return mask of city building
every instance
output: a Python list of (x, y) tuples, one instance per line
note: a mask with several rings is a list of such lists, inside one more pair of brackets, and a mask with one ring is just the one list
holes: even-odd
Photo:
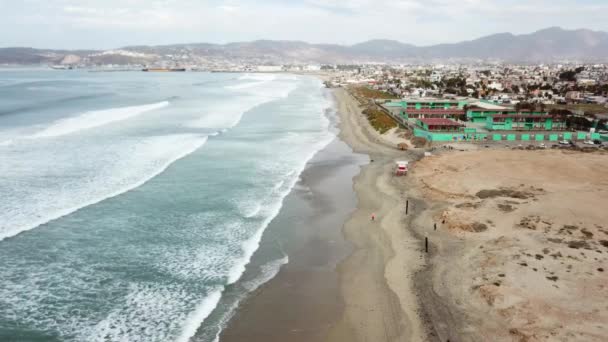
[(412, 98), (399, 101), (394, 101), (386, 103), (384, 106), (390, 109), (399, 109), (399, 114), (404, 120), (413, 119), (433, 118), (442, 119), (464, 119), (466, 114), (464, 110), (465, 105), (467, 105), (467, 101), (450, 100), (429, 98)]
[(531, 131), (540, 131), (544, 130), (548, 131), (557, 130), (562, 130), (566, 129), (566, 124), (564, 119), (558, 116), (554, 116), (546, 114), (534, 114), (519, 113), (515, 114), (493, 115), (486, 118), (486, 129), (493, 131), (503, 130), (514, 131), (528, 130)]
[(466, 114), (468, 121), (475, 123), (479, 123), (486, 124), (488, 118), (496, 116), (515, 115), (513, 116), (524, 115), (539, 116), (548, 115), (548, 112), (538, 111), (518, 111), (513, 108), (506, 107), (495, 105), (489, 103), (479, 102), (467, 108), (467, 112)]

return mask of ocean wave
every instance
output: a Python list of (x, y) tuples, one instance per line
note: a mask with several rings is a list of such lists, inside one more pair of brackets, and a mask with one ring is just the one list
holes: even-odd
[(269, 81), (259, 81), (257, 82), (251, 82), (234, 85), (224, 87), (225, 89), (234, 90), (239, 90), (257, 87), (263, 85)]
[(233, 267), (228, 276), (228, 284), (233, 284), (238, 281), (244, 272), (254, 253), (259, 247), (260, 242), (264, 232), (268, 226), (274, 219), (282, 209), (285, 197), (290, 193), (297, 183), (301, 173), (303, 172), (307, 164), (317, 153), (328, 145), (336, 136), (327, 131), (328, 134), (316, 143), (308, 154), (301, 161), (294, 171), (290, 173), (290, 177), (284, 181), (280, 188), (276, 189), (276, 202), (264, 206), (266, 216), (259, 228), (250, 238), (241, 244), (241, 248), (243, 253), (243, 257)]
[(250, 292), (252, 292), (256, 290), (262, 285), (273, 279), (279, 272), (282, 266), (289, 263), (289, 256), (285, 255), (279, 259), (273, 260), (265, 264), (260, 267), (260, 274), (255, 278), (251, 280), (245, 282), (241, 285)]
[[(282, 265), (290, 261), (286, 256), (263, 265), (253, 279), (238, 283), (259, 246), (264, 232), (280, 211), (287, 195), (293, 190), (309, 160), (334, 138), (314, 117), (319, 105), (302, 104), (293, 107), (301, 113), (294, 114), (290, 111), (274, 110), (282, 115), (293, 115), (294, 120), (286, 120), (292, 128), (279, 126), (259, 147), (245, 144), (252, 151), (265, 150), (256, 161), (271, 165), (267, 168), (252, 161), (255, 167), (248, 170), (254, 172), (251, 179), (238, 179), (244, 184), (242, 192), (234, 191), (238, 196), (226, 206), (204, 206), (211, 200), (202, 198), (204, 210), (197, 207), (181, 218), (178, 212), (175, 218), (159, 223), (159, 231), (151, 231), (149, 237), (153, 242), (153, 248), (143, 245), (138, 252), (143, 258), (142, 266), (151, 263), (151, 273), (163, 277), (144, 281), (128, 277), (112, 279), (117, 283), (99, 285), (108, 293), (119, 290), (116, 298), (107, 299), (102, 310), (74, 314), (63, 302), (45, 310), (46, 298), (58, 295), (62, 298), (71, 298), (61, 291), (41, 292), (28, 310), (22, 309), (22, 293), (31, 288), (15, 281), (21, 292), (9, 289), (11, 293), (20, 294), (14, 298), (16, 315), (25, 316), (24, 312), (36, 312), (26, 326), (58, 334), (61, 338), (81, 340), (143, 341), (190, 340), (200, 328), (206, 332), (204, 340), (211, 340), (223, 327), (246, 294), (254, 290), (277, 275)], [(48, 146), (27, 156), (30, 161), (36, 157), (45, 158), (44, 162), (30, 164), (20, 163), (18, 167), (0, 168), (5, 174), (27, 173), (22, 179), (28, 182), (43, 174), (45, 187), (52, 176), (58, 175), (66, 186), (56, 187), (38, 197), (31, 198), (16, 191), (11, 193), (16, 201), (8, 200), (9, 206), (5, 212), (23, 211), (22, 206), (35, 206), (50, 199), (56, 203), (69, 198), (71, 205), (63, 206), (78, 210), (89, 203), (93, 204), (147, 182), (138, 177), (150, 179), (161, 173), (176, 160), (197, 150), (207, 138), (199, 135), (181, 134), (159, 137), (142, 148), (129, 147), (135, 142), (148, 141), (149, 137), (140, 134), (124, 137), (119, 141), (96, 141), (92, 144), (83, 144), (63, 154), (57, 151), (67, 151), (67, 144), (87, 140), (87, 135), (75, 136), (65, 139), (33, 140), (24, 149), (44, 144)], [(40, 264), (41, 273), (47, 272), (58, 276), (47, 283), (53, 283), (75, 278), (83, 288), (67, 282), (65, 287), (75, 294), (82, 292), (85, 304), (88, 294), (97, 294), (100, 288), (88, 289), (86, 284), (92, 284), (89, 272), (95, 272), (105, 265), (114, 272), (115, 258), (98, 265), (65, 263), (66, 269), (75, 273), (52, 272), (44, 262)], [(279, 79), (276, 83), (248, 89), (249, 98), (263, 103), (285, 96), (284, 87), (296, 88)], [(215, 133), (225, 131), (227, 126), (238, 124), (244, 114), (252, 108), (250, 103), (228, 114), (212, 112), (226, 121), (217, 120), (218, 130), (208, 130)], [(47, 217), (63, 213), (51, 204), (46, 207), (36, 208), (17, 218), (28, 225), (12, 224), (3, 227), (16, 226), (25, 227), (30, 225), (29, 220), (41, 214)], [(73, 167), (68, 156), (93, 156), (81, 164), (87, 167), (85, 171), (96, 170), (95, 175), (72, 183), (68, 176), (80, 175), (81, 168)], [(159, 184), (187, 169), (189, 175), (199, 172), (188, 170), (191, 166), (187, 161), (161, 179), (142, 190), (141, 195), (148, 196), (147, 190), (154, 191)], [(297, 135), (292, 134), (283, 154), (275, 154), (276, 144), (289, 131), (300, 131), (300, 118), (307, 118), (302, 123), (308, 126)], [(47, 230), (42, 228), (34, 234), (24, 234), (23, 238), (4, 242), (10, 244), (62, 230), (63, 221)], [(78, 214), (74, 222), (64, 221), (77, 237), (90, 236), (85, 229), (78, 231)], [(263, 168), (266, 182), (258, 183), (257, 167)], [(16, 153), (3, 160), (7, 166), (20, 158)], [(195, 167), (206, 165), (202, 157), (191, 159)], [(105, 210), (115, 204), (122, 206), (122, 199), (98, 208)], [(232, 303), (234, 288), (244, 295)], [(67, 255), (74, 255), (74, 260), (83, 261), (72, 249), (67, 249)], [(119, 215), (111, 218), (117, 222), (130, 219)], [(110, 149), (112, 153), (104, 154), (102, 159), (95, 153)], [(73, 183), (77, 183), (90, 190), (73, 189)], [(205, 189), (188, 188), (194, 192), (205, 195)], [(120, 235), (115, 238), (120, 241), (135, 237), (126, 234), (124, 238)], [(298, 92), (293, 102), (305, 101)], [(32, 284), (40, 284), (40, 277), (32, 277)], [(238, 206), (237, 201), (248, 200), (247, 206)], [(95, 170), (99, 166), (107, 165), (110, 160), (111, 167)], [(177, 198), (167, 198), (173, 205), (178, 203)], [(119, 176), (118, 180), (107, 180), (108, 176)], [(100, 159), (93, 165), (87, 164), (94, 159)], [(225, 306), (221, 296), (227, 293)], [(15, 275), (23, 269), (14, 267)], [(176, 249), (176, 241), (184, 244)], [(49, 207), (54, 215), (47, 215)], [(227, 283), (236, 285), (227, 289)], [(99, 184), (98, 178), (107, 179)], [(41, 202), (33, 204), (28, 199)], [(125, 160), (114, 164), (113, 160)], [(125, 202), (132, 199), (126, 195)], [(82, 153), (81, 148), (86, 148), (86, 153)], [(0, 232), (4, 225), (0, 221)], [(57, 319), (60, 313), (63, 320)], [(55, 160), (60, 153), (61, 159)]]
[(243, 75), (238, 78), (240, 80), (247, 80), (266, 81), (273, 81), (277, 79), (277, 75), (273, 74), (267, 74), (258, 73), (254, 74), (247, 74)]
[(5, 116), (22, 113), (23, 112), (35, 111), (41, 109), (49, 108), (58, 104), (64, 105), (70, 103), (85, 100), (96, 99), (112, 95), (112, 93), (100, 93), (98, 94), (83, 95), (77, 96), (67, 97), (55, 99), (55, 100), (39, 102), (25, 106), (14, 108), (7, 109), (0, 112), (0, 116)]
[[(257, 198), (247, 200), (237, 208), (245, 218), (261, 218), (261, 222), (251, 236), (240, 243), (240, 255), (238, 259), (231, 261), (232, 265), (229, 270), (226, 285), (234, 285), (243, 289), (244, 294), (240, 295), (226, 307), (222, 308), (221, 316), (212, 322), (217, 328), (217, 332), (212, 328), (206, 329), (205, 337), (209, 338), (213, 336), (208, 334), (214, 331), (215, 335), (214, 341), (219, 341), (220, 334), (236, 311), (241, 301), (245, 298), (246, 294), (256, 290), (260, 286), (275, 277), (283, 265), (288, 263), (289, 259), (286, 255), (282, 258), (270, 262), (261, 266), (259, 275), (240, 284), (238, 282), (242, 277), (254, 254), (259, 248), (262, 237), (267, 228), (280, 212), (287, 196), (296, 186), (300, 180), (301, 175), (309, 162), (319, 151), (323, 149), (336, 137), (329, 129), (329, 120), (326, 119), (326, 110), (318, 110), (321, 122), (324, 129), (321, 134), (313, 137), (309, 136), (305, 138), (310, 139), (311, 144), (304, 144), (307, 151), (302, 153), (301, 158), (296, 158), (296, 163), (291, 170), (284, 172), (282, 179), (272, 185), (269, 195), (261, 201)], [(296, 135), (304, 140), (304, 135)], [(315, 107), (314, 110), (320, 109)], [(200, 324), (204, 323), (204, 319)]]
[(234, 315), (241, 301), (245, 298), (247, 294), (257, 290), (262, 285), (273, 279), (279, 272), (283, 266), (289, 263), (289, 257), (285, 254), (282, 258), (270, 261), (260, 267), (260, 272), (258, 276), (243, 283), (242, 287), (247, 291), (241, 295), (238, 300), (234, 301), (230, 307), (219, 320), (217, 328), (217, 332), (213, 341), (215, 342), (219, 342), (221, 333), (225, 328)]
[[(149, 173), (142, 175), (138, 174), (139, 178), (132, 177), (132, 182), (116, 189), (111, 190), (107, 193), (98, 190), (99, 184), (89, 184), (93, 189), (97, 196), (90, 198), (84, 198), (74, 199), (74, 191), (70, 191), (71, 195), (69, 197), (70, 202), (65, 207), (52, 209), (49, 211), (42, 212), (42, 208), (32, 208), (27, 212), (21, 212), (19, 213), (17, 209), (7, 208), (8, 213), (13, 213), (18, 216), (11, 220), (6, 218), (0, 224), (0, 241), (18, 234), (38, 227), (49, 222), (71, 214), (81, 209), (127, 192), (140, 187), (149, 181), (162, 173), (170, 166), (177, 161), (191, 154), (203, 146), (206, 142), (208, 138), (206, 136), (184, 135), (162, 137), (158, 142), (152, 145), (155, 152), (159, 153), (157, 149), (165, 145), (165, 149), (171, 150), (166, 154), (172, 154), (157, 162), (153, 162), (154, 167), (150, 167)], [(59, 194), (55, 194), (56, 198), (60, 198)], [(90, 181), (84, 181), (86, 185)], [(57, 206), (57, 202), (52, 205)], [(125, 170), (116, 170), (116, 172), (121, 171)], [(25, 203), (29, 200), (24, 199)]]
[(212, 312), (218, 304), (221, 298), (221, 291), (215, 291), (204, 299), (203, 299), (194, 312), (190, 314), (184, 323), (182, 329), (181, 333), (175, 341), (178, 342), (188, 342), (195, 334), (198, 329), (202, 323)]
[(296, 82), (271, 82), (278, 77), (273, 75), (259, 74), (261, 75), (244, 75), (238, 80), (254, 80), (254, 82), (249, 82), (225, 87), (225, 89), (236, 91), (245, 95), (245, 96), (233, 102), (225, 103), (220, 107), (216, 108), (210, 108), (206, 115), (188, 125), (195, 128), (231, 128), (236, 126), (240, 121), (245, 113), (260, 105), (286, 98), (299, 87)]
[[(194, 336), (200, 324), (213, 310), (220, 300), (222, 288), (216, 288), (206, 295), (202, 299), (193, 294), (189, 294), (177, 285), (164, 285), (158, 286), (138, 283), (130, 286), (129, 294), (124, 298), (124, 304), (117, 307), (93, 327), (84, 330), (78, 340), (87, 341), (122, 341), (127, 342), (171, 340), (171, 334), (175, 342), (187, 342)], [(173, 304), (182, 301), (197, 301), (194, 310), (188, 314)], [(166, 317), (174, 317), (169, 322)]]
[(78, 116), (58, 120), (45, 129), (31, 136), (31, 138), (38, 138), (55, 137), (75, 133), (80, 131), (94, 128), (116, 122), (125, 120), (142, 114), (151, 111), (163, 108), (169, 106), (169, 101), (164, 101), (145, 105), (124, 107), (92, 111), (86, 112)]

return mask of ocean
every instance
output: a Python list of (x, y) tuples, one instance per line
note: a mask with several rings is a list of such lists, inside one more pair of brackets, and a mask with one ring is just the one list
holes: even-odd
[[(41, 70), (0, 70), (0, 341), (215, 341), (243, 298), (273, 277), (289, 260), (279, 243), (271, 244), (261, 253), (257, 250), (265, 230), (281, 209), (283, 201), (296, 184), (308, 161), (335, 138), (331, 99), (318, 78), (281, 74), (240, 74), (55, 71)], [(253, 269), (249, 263), (256, 250), (261, 256)]]

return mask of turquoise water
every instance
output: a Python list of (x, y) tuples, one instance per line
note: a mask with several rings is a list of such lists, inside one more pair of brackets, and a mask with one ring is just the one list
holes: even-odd
[[(32, 71), (0, 71), (0, 280), (0, 341), (187, 341), (202, 327), (204, 340), (213, 340), (221, 327), (222, 318), (206, 322), (226, 287), (238, 281), (258, 245), (264, 229), (279, 211), (283, 200), (296, 183), (307, 161), (334, 138), (326, 113), (331, 104), (318, 79), (289, 75), (266, 75), (185, 73), (154, 74), (140, 73), (98, 73), (36, 70)], [(269, 279), (288, 258), (279, 256), (262, 267), (262, 274), (241, 287), (250, 290)]]

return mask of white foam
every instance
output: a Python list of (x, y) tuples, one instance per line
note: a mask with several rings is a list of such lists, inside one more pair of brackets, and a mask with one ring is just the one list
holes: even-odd
[(219, 105), (210, 108), (205, 111), (205, 115), (196, 120), (192, 121), (187, 124), (188, 127), (197, 128), (202, 128), (217, 129), (224, 134), (228, 129), (236, 126), (241, 121), (244, 114), (249, 110), (267, 101), (264, 99), (255, 99), (251, 98)]
[[(206, 143), (207, 137), (192, 135), (176, 135), (172, 136), (160, 137), (143, 143), (140, 147), (135, 147), (135, 152), (130, 156), (124, 156), (132, 159), (127, 162), (132, 163), (124, 168), (120, 166), (108, 171), (103, 177), (122, 177), (111, 181), (109, 185), (100, 181), (108, 182), (108, 178), (98, 181), (87, 179), (83, 180), (84, 188), (70, 188), (50, 189), (49, 198), (39, 193), (35, 194), (36, 200), (41, 199), (42, 203), (38, 204), (30, 198), (23, 198), (21, 203), (12, 203), (8, 201), (3, 205), (10, 207), (1, 208), (4, 219), (0, 221), (0, 240), (10, 237), (73, 213), (78, 210), (122, 194), (139, 187), (165, 171), (170, 165), (196, 151)], [(133, 169), (140, 163), (146, 164), (144, 170)], [(138, 156), (144, 160), (132, 160), (134, 156)], [(131, 172), (127, 175), (119, 176), (124, 172)], [(140, 173), (147, 170), (147, 173)]]
[(286, 255), (279, 259), (273, 260), (265, 264), (260, 267), (260, 274), (255, 278), (242, 284), (246, 289), (250, 292), (257, 290), (260, 286), (266, 283), (275, 277), (279, 272), (282, 266), (289, 263), (289, 257)]
[(262, 85), (268, 82), (269, 81), (261, 81), (257, 82), (253, 82), (238, 84), (239, 85), (226, 86), (225, 89), (234, 90), (239, 90), (257, 87)]
[(228, 278), (228, 284), (232, 284), (240, 279), (250, 261), (253, 254), (258, 249), (262, 237), (265, 230), (278, 214), (282, 208), (285, 197), (290, 193), (297, 183), (300, 176), (307, 164), (318, 152), (324, 148), (334, 139), (335, 136), (328, 131), (326, 136), (315, 144), (313, 148), (301, 161), (294, 171), (290, 173), (290, 178), (285, 180), (285, 184), (281, 188), (276, 190), (277, 197), (276, 202), (265, 207), (265, 214), (267, 215), (260, 227), (249, 239), (242, 243), (241, 248), (244, 256), (238, 261), (230, 271)]
[(249, 239), (242, 243), (241, 248), (244, 256), (233, 266), (228, 276), (228, 284), (232, 284), (240, 279), (250, 261), (253, 254), (259, 247), (260, 242), (264, 232), (272, 220), (277, 216), (281, 209), (285, 198), (297, 184), (301, 174), (310, 160), (321, 150), (325, 148), (335, 137), (335, 133), (329, 130), (330, 122), (325, 113), (327, 108), (331, 107), (332, 103), (328, 98), (324, 101), (315, 105), (315, 109), (319, 115), (324, 130), (321, 137), (317, 137), (316, 142), (306, 145), (306, 147), (313, 145), (309, 152), (301, 158), (297, 159), (298, 164), (288, 175), (281, 187), (275, 190), (276, 200), (272, 203), (263, 206), (265, 210), (266, 217), (258, 229)]
[[(87, 329), (83, 329), (76, 340), (101, 342), (105, 341), (128, 342), (166, 341), (187, 342), (194, 336), (199, 326), (211, 313), (220, 301), (223, 287), (217, 287), (200, 299), (196, 293), (191, 293), (179, 285), (158, 285), (138, 283), (131, 285), (128, 293), (120, 304), (116, 306), (103, 319)], [(189, 313), (187, 309), (192, 309)]]
[(58, 120), (45, 129), (31, 136), (31, 138), (36, 138), (55, 137), (74, 133), (106, 125), (112, 123), (125, 120), (142, 114), (148, 112), (169, 106), (169, 101), (163, 101), (161, 102), (138, 106), (134, 106), (106, 109), (86, 112), (78, 116)]
[[(179, 284), (168, 286), (153, 282), (137, 286), (109, 312), (105, 318), (90, 317), (94, 322), (73, 315), (76, 324), (69, 332), (77, 332), (80, 340), (143, 341), (164, 341), (176, 338), (180, 341), (187, 341), (195, 335), (197, 330), (219, 303), (222, 286), (208, 291), (205, 284), (223, 282), (234, 283), (241, 277), (254, 252), (258, 249), (263, 233), (282, 207), (284, 199), (294, 187), (309, 160), (332, 140), (333, 136), (321, 128), (319, 134), (294, 136), (290, 144), (292, 149), (271, 166), (271, 176), (277, 175), (281, 181), (265, 186), (264, 200), (247, 212), (256, 216), (251, 220), (243, 220), (240, 216), (234, 223), (235, 227), (222, 226), (215, 234), (223, 238), (216, 240), (216, 251), (205, 246), (198, 255), (191, 252), (198, 247), (176, 250), (169, 247), (166, 252), (168, 257), (158, 258), (164, 265), (163, 271), (171, 270), (176, 279), (200, 281), (206, 290), (198, 292)], [(164, 169), (182, 154), (187, 155), (189, 150), (196, 151), (195, 145), (206, 139), (196, 135), (158, 137), (153, 143), (145, 144), (145, 148), (134, 148), (124, 151), (118, 148), (122, 143), (112, 148), (117, 151), (117, 159), (137, 159), (124, 163), (120, 163), (104, 172), (103, 176), (116, 175), (129, 180), (127, 186), (113, 190), (133, 188), (134, 175), (149, 177), (151, 169), (155, 173), (160, 169)], [(282, 264), (289, 262), (286, 257), (263, 266), (261, 274), (253, 280), (243, 284), (247, 289), (254, 289), (277, 275)], [(57, 196), (59, 201), (70, 197), (73, 202), (79, 204), (108, 196), (97, 192), (92, 198), (86, 190), (67, 188), (64, 195)], [(283, 89), (287, 83), (278, 81), (279, 85), (252, 89), (252, 95), (259, 91), (265, 101), (276, 99), (275, 89)], [(86, 178), (84, 183), (89, 191), (93, 188), (107, 191), (107, 183), (99, 184)], [(29, 219), (47, 211), (36, 208), (21, 217)], [(49, 139), (48, 144), (55, 143), (61, 147), (62, 140), (86, 138), (80, 135), (62, 139)], [(309, 119), (318, 110), (317, 106), (306, 106), (304, 113)], [(199, 234), (206, 230), (196, 225), (199, 221), (193, 220), (192, 225), (197, 230), (191, 234)], [(55, 163), (40, 163), (40, 165), (51, 165), (50, 170), (61, 164), (62, 160)], [(144, 169), (137, 167), (144, 155), (147, 165)], [(14, 172), (9, 168), (0, 166), (0, 174)], [(59, 328), (67, 330), (69, 323), (61, 322)], [(58, 175), (73, 175), (59, 169)], [(28, 200), (7, 202), (22, 203), (29, 205)], [(127, 177), (120, 174), (128, 170), (131, 175)], [(112, 181), (112, 187), (125, 183)], [(54, 319), (50, 314), (47, 323), (52, 324)], [(54, 145), (49, 155), (53, 155), (57, 151)], [(314, 122), (314, 130), (319, 129), (318, 122)], [(149, 137), (138, 137), (143, 141), (148, 141)], [(29, 142), (39, 144), (40, 140)], [(0, 232), (3, 224), (0, 219)], [(23, 210), (16, 207), (8, 209)], [(45, 201), (53, 197), (46, 196)], [(67, 332), (61, 336), (70, 336)], [(228, 246), (223, 241), (229, 241)]]
[(190, 314), (182, 326), (181, 333), (175, 341), (178, 342), (187, 342), (193, 337), (200, 326), (204, 321), (208, 317), (218, 304), (221, 298), (221, 291), (214, 291), (201, 302), (198, 306), (195, 311)]
[(261, 203), (255, 203), (249, 210), (248, 209), (244, 215), (246, 218), (250, 218), (254, 217), (258, 215), (262, 209), (262, 207)]
[[(260, 274), (255, 278), (244, 283), (243, 282), (243, 287), (250, 293), (254, 291), (275, 277), (279, 272), (283, 265), (287, 264), (289, 260), (288, 256), (286, 255), (279, 259), (273, 260), (265, 264), (260, 267)], [(242, 297), (235, 301), (230, 307), (227, 312), (226, 311), (218, 324), (218, 330), (213, 341), (215, 342), (219, 342), (221, 333), (235, 313), (240, 303), (247, 294), (243, 294)]]
[(273, 190), (277, 191), (278, 190), (284, 185), (284, 181), (280, 181), (278, 182), (274, 185)]
[(224, 130), (235, 127), (242, 119), (244, 114), (256, 107), (266, 103), (286, 98), (297, 88), (297, 84), (293, 83), (283, 84), (277, 84), (266, 82), (256, 82), (257, 86), (251, 86), (251, 84), (246, 84), (241, 88), (233, 88), (233, 90), (239, 89), (246, 95), (233, 101), (227, 102), (209, 107), (205, 111), (204, 116), (187, 124), (188, 127), (197, 128), (223, 129)]
[(239, 80), (248, 80), (267, 81), (273, 81), (277, 79), (277, 75), (273, 74), (263, 73), (257, 73), (255, 74), (246, 74), (239, 77)]

